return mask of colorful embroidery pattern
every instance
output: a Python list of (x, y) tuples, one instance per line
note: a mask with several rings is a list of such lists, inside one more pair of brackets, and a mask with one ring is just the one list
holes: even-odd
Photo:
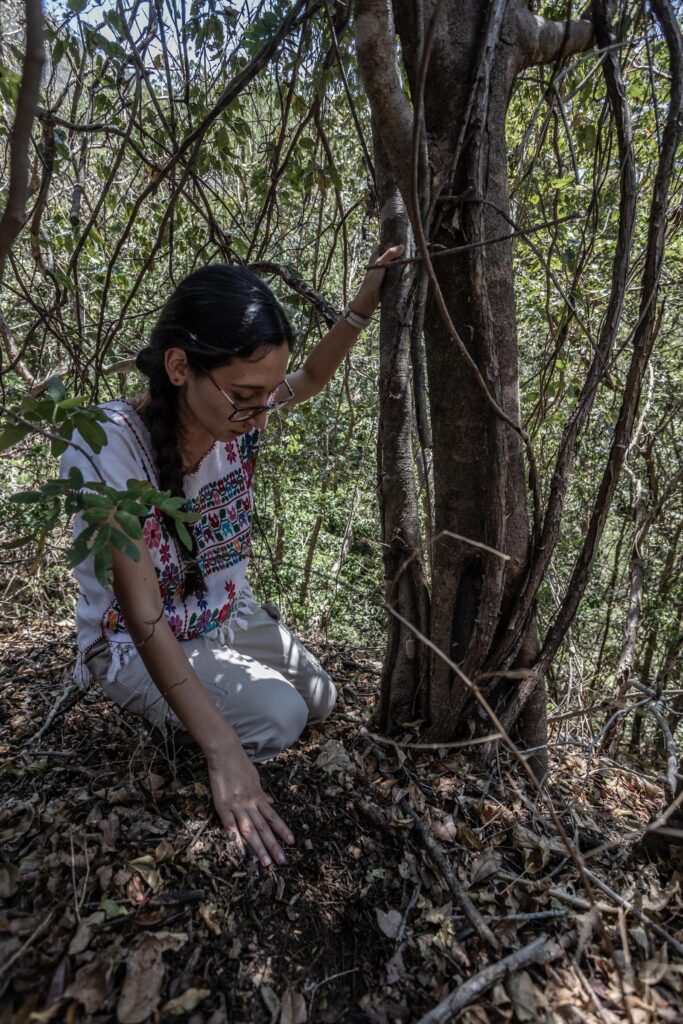
[[(183, 552), (168, 531), (160, 510), (153, 509), (142, 523), (144, 540), (155, 566), (165, 615), (174, 635), (181, 639), (193, 639), (220, 626), (228, 620), (235, 604), (238, 593), (234, 580), (225, 578), (227, 571), (247, 560), (251, 547), (252, 482), (257, 448), (252, 433), (240, 438), (237, 461), (233, 445), (219, 445), (213, 455), (225, 474), (198, 486), (195, 494), (188, 497), (185, 508), (200, 517), (191, 527), (197, 542), (199, 565), (207, 583), (208, 593), (183, 599), (181, 595)], [(103, 616), (102, 626), (111, 634), (128, 633), (127, 626), (118, 602), (114, 598)], [(212, 466), (207, 455), (207, 465), (199, 466), (210, 472)]]

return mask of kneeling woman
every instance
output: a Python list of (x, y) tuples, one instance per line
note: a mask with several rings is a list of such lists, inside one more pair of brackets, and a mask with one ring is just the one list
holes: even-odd
[[(97, 582), (91, 555), (76, 570), (81, 592), (77, 618), (82, 664), (113, 700), (162, 729), (183, 728), (205, 753), (214, 805), (238, 850), (247, 842), (264, 866), (285, 860), (280, 842), (293, 843), (293, 836), (262, 789), (253, 763), (273, 756), (296, 740), (307, 723), (323, 720), (333, 708), (337, 692), (327, 674), (288, 629), (255, 602), (245, 578), (250, 545), (254, 462), (269, 411), (281, 404), (302, 402), (319, 392), (329, 381), (378, 304), (385, 265), (400, 255), (402, 247), (393, 247), (378, 260), (379, 269), (369, 271), (349, 309), (314, 349), (300, 370), (286, 374), (292, 330), (272, 291), (251, 271), (231, 265), (212, 265), (190, 274), (167, 300), (147, 347), (138, 354), (136, 366), (149, 380), (148, 395), (136, 406), (125, 401), (105, 403), (107, 444), (94, 459), (106, 484), (124, 490), (129, 479), (139, 479), (187, 499), (187, 510), (200, 517), (191, 526), (193, 552), (182, 545), (173, 522), (156, 509), (145, 519), (137, 563), (113, 548), (113, 596)], [(76, 465), (87, 479), (92, 479), (92, 464), (73, 447), (62, 458), (62, 476)]]

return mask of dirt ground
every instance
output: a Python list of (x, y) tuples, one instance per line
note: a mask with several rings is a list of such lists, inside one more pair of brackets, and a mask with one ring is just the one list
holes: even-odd
[[(680, 868), (671, 857), (652, 859), (637, 842), (664, 799), (658, 780), (603, 759), (589, 765), (581, 748), (558, 748), (547, 796), (539, 798), (504, 753), (486, 770), (476, 763), (476, 750), (419, 750), (371, 736), (364, 725), (378, 685), (378, 666), (368, 652), (311, 644), (339, 686), (340, 702), (331, 719), (261, 770), (265, 785), (298, 839), (284, 867), (274, 871), (231, 859), (212, 808), (202, 758), (196, 747), (169, 745), (105, 700), (95, 687), (82, 697), (69, 688), (75, 640), (70, 627), (25, 621), (21, 630), (6, 623), (0, 638), (0, 1023), (177, 1021), (282, 1024), (417, 1021), (447, 999), (427, 1020), (482, 1022), (683, 1021), (683, 923)], [(550, 815), (551, 802), (578, 856), (572, 859)], [(495, 967), (512, 955), (510, 970)]]

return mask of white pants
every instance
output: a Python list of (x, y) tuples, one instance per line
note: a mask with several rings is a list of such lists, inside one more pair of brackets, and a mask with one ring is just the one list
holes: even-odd
[[(330, 714), (336, 701), (336, 689), (326, 672), (287, 627), (259, 607), (248, 617), (246, 628), (234, 628), (234, 646), (226, 647), (204, 637), (179, 643), (210, 697), (236, 731), (247, 754), (254, 762), (270, 758), (295, 742), (308, 722), (320, 722)], [(142, 716), (165, 734), (168, 728), (184, 729), (182, 724), (154, 684), (138, 654), (117, 672), (112, 683), (105, 680), (111, 662), (108, 649), (93, 651), (87, 662), (88, 668), (98, 681), (107, 696), (125, 709)]]

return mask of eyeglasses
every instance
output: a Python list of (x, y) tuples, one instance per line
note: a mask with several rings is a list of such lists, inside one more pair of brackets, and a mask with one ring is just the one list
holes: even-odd
[(205, 373), (224, 397), (233, 407), (234, 411), (229, 415), (228, 420), (234, 422), (248, 420), (264, 412), (269, 412), (291, 401), (294, 397), (294, 393), (287, 380), (283, 379), (269, 395), (265, 405), (254, 406), (250, 407), (238, 405), (216, 382), (209, 371), (204, 369)]

